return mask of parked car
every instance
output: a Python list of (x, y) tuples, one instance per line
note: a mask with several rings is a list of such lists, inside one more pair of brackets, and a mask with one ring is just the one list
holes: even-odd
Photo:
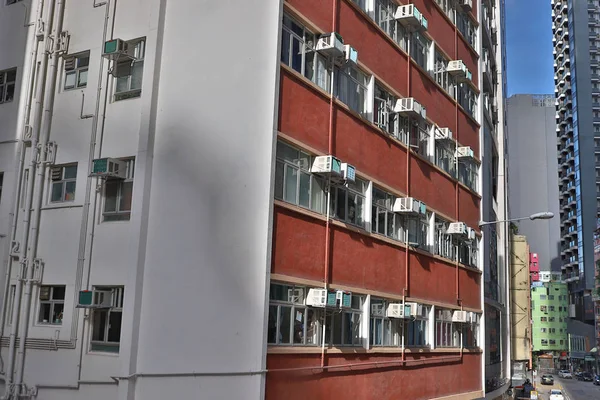
[(561, 390), (556, 389), (552, 389), (550, 393), (550, 395), (549, 400), (564, 400), (564, 397), (561, 391)]
[(541, 383), (544, 385), (553, 385), (554, 383), (554, 379), (552, 375), (551, 375), (545, 374), (547, 375), (542, 375), (541, 379)]
[(591, 373), (587, 372), (585, 372), (583, 373), (577, 377), (578, 380), (591, 382), (595, 379), (594, 378)]
[(570, 371), (566, 370), (560, 370), (558, 374), (559, 377), (562, 378), (568, 379), (572, 379), (573, 377)]
[(600, 385), (600, 375), (595, 375), (593, 382), (594, 385)]
[(575, 372), (574, 375), (576, 379), (580, 380), (580, 378), (583, 373), (584, 372)]

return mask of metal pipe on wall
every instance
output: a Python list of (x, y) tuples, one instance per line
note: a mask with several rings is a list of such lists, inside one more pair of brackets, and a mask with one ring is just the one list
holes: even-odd
[[(46, 149), (51, 131), (53, 108), (55, 98), (59, 59), (62, 43), (59, 38), (62, 32), (65, 4), (65, 0), (58, 0), (54, 15), (53, 38), (53, 46), (48, 73), (44, 95), (44, 105), (40, 131), (39, 154), (40, 165), (35, 176), (35, 183), (36, 191), (30, 235), (31, 244), (26, 250), (27, 277), (25, 283), (25, 302), (24, 313), (21, 323), (21, 332), (18, 353), (19, 357), (17, 367), (16, 382), (18, 393), (14, 394), (17, 399), (22, 391), (25, 356), (25, 345), (28, 332), (31, 309), (32, 287), (35, 269), (35, 261), (37, 256), (39, 232), (44, 182), (47, 161), (47, 154)], [(34, 180), (32, 175), (29, 180)]]

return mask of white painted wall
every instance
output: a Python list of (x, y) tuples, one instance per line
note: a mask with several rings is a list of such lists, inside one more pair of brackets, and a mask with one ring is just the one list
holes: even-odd
[[(75, 202), (58, 207), (48, 204), (49, 184), (45, 185), (38, 254), (45, 262), (43, 284), (67, 284), (63, 325), (50, 327), (38, 325), (38, 291), (34, 289), (29, 338), (69, 341), (75, 315), (78, 323), (76, 347), (51, 351), (27, 349), (24, 381), (29, 387), (40, 386), (37, 399), (128, 399), (201, 398), (258, 399), (264, 395), (264, 375), (227, 376), (226, 373), (264, 370), (267, 273), (269, 269), (272, 202), (271, 179), (278, 80), (278, 43), (281, 6), (279, 0), (218, 1), (167, 0), (118, 0), (114, 16), (110, 11), (109, 28), (114, 24), (114, 36), (125, 40), (147, 37), (142, 98), (107, 103), (104, 134), (97, 144), (95, 157), (136, 157), (133, 212), (130, 222), (100, 222), (102, 200), (96, 204), (96, 220), (89, 217), (84, 284), (126, 286), (120, 355), (88, 352), (90, 324), (84, 312), (72, 313), (77, 299), (75, 276), (88, 165), (87, 161), (93, 120), (79, 118), (83, 90), (63, 91), (63, 66), (61, 61), (50, 140), (58, 143), (57, 164), (79, 162)], [(83, 114), (93, 114), (101, 62), (102, 30), (106, 8), (93, 6), (93, 0), (67, 0), (64, 27), (70, 34), (69, 54), (89, 50), (91, 55)], [(25, 8), (18, 4), (0, 7), (0, 69), (15, 66), (22, 70), (27, 30), (23, 25)], [(18, 137), (18, 100), (0, 107), (0, 141)], [(110, 377), (149, 373), (187, 373), (191, 372), (224, 373), (221, 377), (141, 377), (116, 385)], [(0, 144), (0, 171), (5, 171), (5, 189), (11, 183), (15, 144)], [(0, 234), (9, 233), (7, 196), (6, 189), (0, 202)], [(91, 225), (95, 226), (92, 249), (90, 245)], [(6, 364), (7, 347), (0, 352)]]

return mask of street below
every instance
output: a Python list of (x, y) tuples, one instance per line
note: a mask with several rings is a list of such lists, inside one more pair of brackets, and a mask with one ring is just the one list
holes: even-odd
[(590, 382), (579, 381), (575, 379), (565, 379), (559, 378), (554, 374), (554, 385), (541, 385), (539, 381), (535, 383), (538, 391), (540, 400), (548, 400), (550, 391), (552, 389), (561, 389), (566, 400), (600, 400), (600, 386), (597, 386)]

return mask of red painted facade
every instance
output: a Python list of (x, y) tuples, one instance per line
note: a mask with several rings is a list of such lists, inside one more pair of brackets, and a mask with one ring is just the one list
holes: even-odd
[[(273, 222), (272, 272), (280, 281), (288, 276), (290, 283), (307, 282), (349, 288), (360, 293), (398, 298), (404, 295), (424, 303), (454, 309), (482, 310), (481, 292), (482, 274), (476, 270), (432, 254), (336, 221), (327, 224), (325, 216), (281, 202), (275, 202)], [(358, 175), (397, 194), (410, 195), (426, 203), (428, 209), (454, 221), (461, 221), (474, 228), (479, 225), (481, 200), (480, 196), (425, 159), (360, 116), (336, 99), (331, 102), (328, 94), (288, 67), (281, 65), (278, 129), (283, 139), (318, 155), (330, 153), (355, 166)], [(323, 357), (317, 348), (287, 347), (271, 347), (267, 359), (266, 398), (270, 400), (288, 399), (428, 399), (482, 391), (482, 352), (476, 349), (461, 354), (459, 349), (438, 349), (424, 352), (387, 349), (383, 352), (353, 348), (330, 349)], [(427, 118), (440, 127), (449, 127), (461, 145), (471, 147), (479, 159), (479, 125), (424, 71), (361, 10), (351, 0), (285, 0), (285, 8), (308, 27), (328, 32), (335, 26), (346, 42), (358, 50), (360, 66), (401, 96), (414, 98), (427, 108)], [(478, 58), (433, 0), (414, 0), (415, 4), (429, 21), (427, 34), (452, 59), (462, 59), (476, 77)], [(330, 119), (333, 130), (329, 133)]]

